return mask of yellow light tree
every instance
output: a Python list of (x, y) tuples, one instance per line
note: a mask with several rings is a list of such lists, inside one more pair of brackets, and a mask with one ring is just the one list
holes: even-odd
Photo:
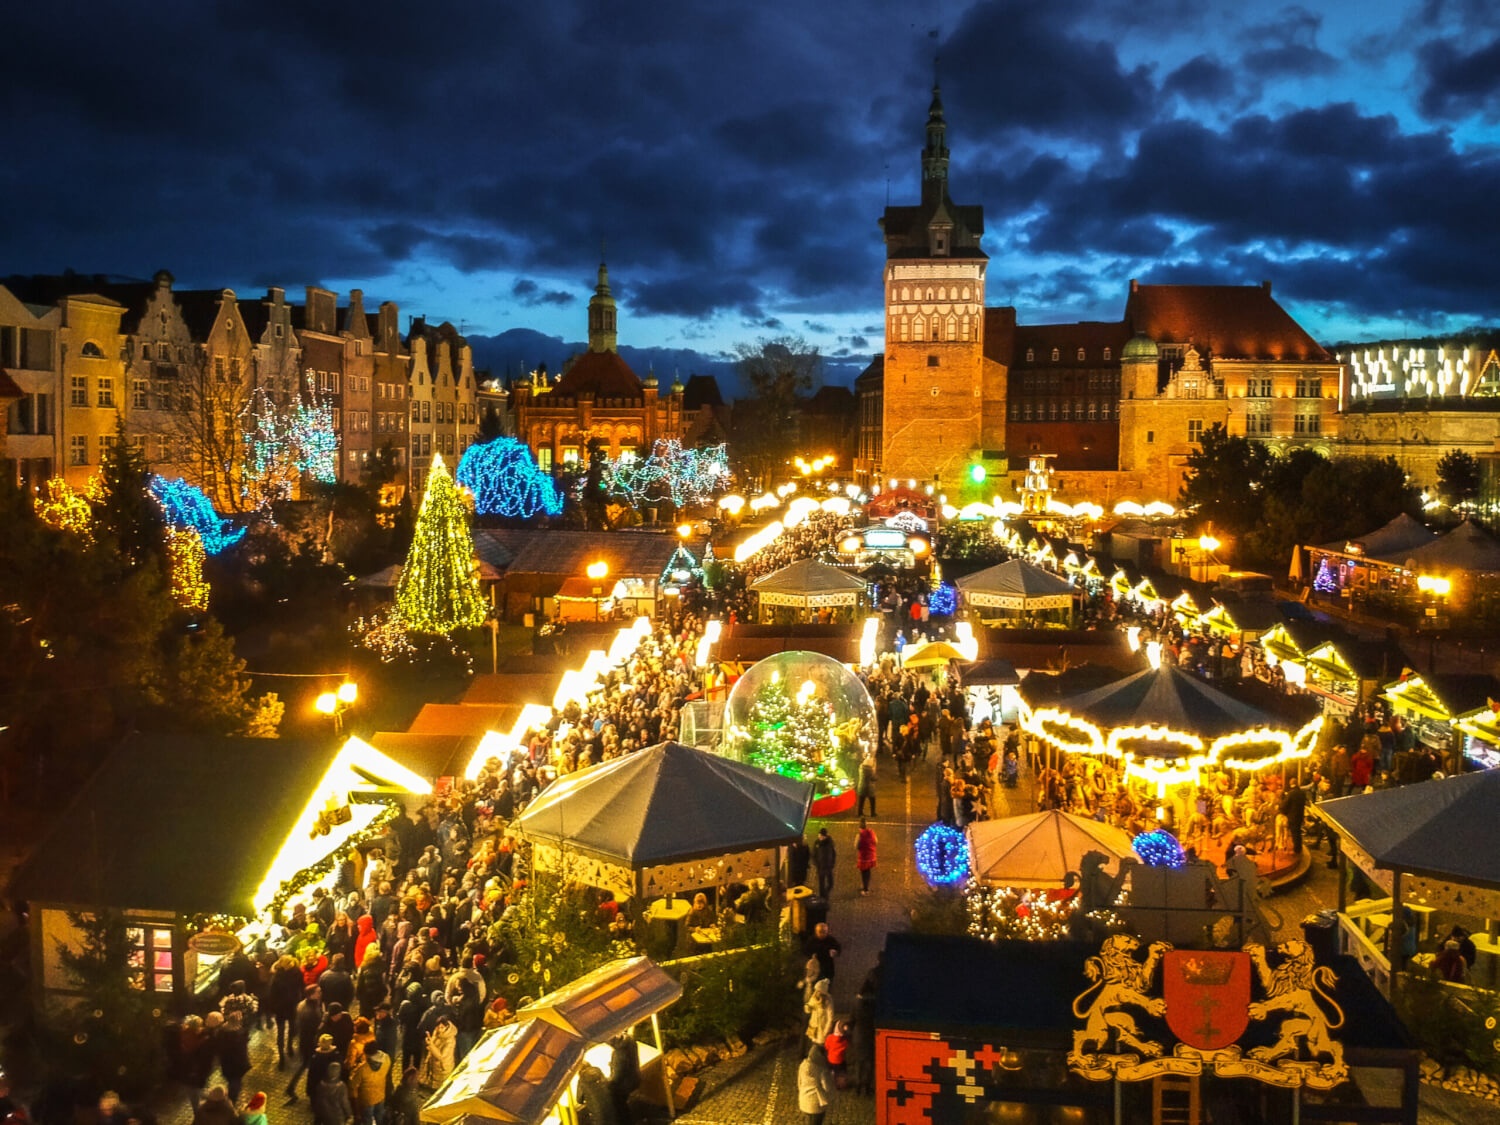
[(210, 591), (210, 585), (203, 573), (206, 554), (202, 539), (194, 529), (188, 528), (178, 530), (169, 528), (166, 533), (166, 547), (172, 595), (179, 605), (188, 610), (202, 612), (207, 610)]
[(414, 531), (413, 540), (397, 586), (396, 607), (406, 628), (418, 633), (449, 634), (458, 629), (478, 627), (485, 619), (486, 610), (479, 584), (479, 568), (469, 524), (469, 513), (441, 457), (435, 454)]
[(57, 529), (70, 532), (87, 541), (91, 541), (93, 537), (93, 513), (88, 501), (61, 478), (54, 477), (47, 480), (43, 493), (36, 498), (35, 506), (38, 517), (45, 523)]

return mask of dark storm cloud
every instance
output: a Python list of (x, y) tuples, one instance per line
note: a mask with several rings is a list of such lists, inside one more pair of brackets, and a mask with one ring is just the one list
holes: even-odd
[(1302, 77), (1333, 72), (1339, 67), (1337, 61), (1318, 46), (1317, 39), (1323, 22), (1322, 17), (1300, 6), (1283, 8), (1273, 20), (1244, 28), (1239, 36), (1252, 46), (1242, 57), (1241, 64), (1261, 79), (1282, 76)]
[(1461, 43), (1444, 39), (1435, 40), (1424, 45), (1419, 52), (1419, 79), (1422, 86), (1419, 104), (1424, 115), (1434, 118), (1453, 119), (1478, 114), (1490, 120), (1500, 117), (1500, 35), (1471, 51), (1466, 51)]
[(1072, 0), (1043, 6), (1023, 0), (986, 0), (971, 7), (942, 46), (942, 71), (963, 77), (952, 89), (950, 120), (966, 122), (962, 129), (972, 136), (976, 127), (986, 139), (1015, 130), (1052, 131), (1087, 140), (1110, 138), (1123, 129), (1143, 123), (1153, 110), (1157, 92), (1145, 67), (1125, 69), (1108, 38), (1093, 38), (1076, 28), (1088, 5)]
[(1188, 100), (1215, 103), (1230, 100), (1236, 92), (1236, 81), (1233, 71), (1204, 55), (1199, 55), (1180, 66), (1167, 75), (1162, 85), (1163, 93), (1177, 94)]
[[(1492, 152), (1370, 112), (1349, 76), (1357, 61), (1416, 55), (1412, 104), (1435, 121), (1490, 120), (1500, 113), (1500, 43), (1488, 29), (1486, 0), (1415, 0), (1356, 44), (1331, 45), (1329, 26), (1312, 10), (1129, 0), (979, 0), (945, 12), (940, 39), (898, 1), (733, 5), (667, 0), (650, 5), (425, 3), (419, 30), (400, 0), (372, 0), (346, 19), (292, 0), (160, 1), (151, 11), (30, 4), (7, 14), (8, 53), (0, 81), (12, 128), (0, 177), (0, 207), (26, 220), (7, 229), (8, 269), (109, 271), (144, 276), (165, 265), (186, 285), (299, 288), (311, 279), (507, 273), (482, 296), (520, 320), (584, 301), (602, 239), (624, 316), (723, 317), (752, 333), (810, 321), (820, 331), (842, 312), (877, 320), (883, 249), (875, 223), (884, 201), (914, 202), (934, 52), (939, 53), (956, 199), (986, 207), (991, 292), (1077, 318), (1117, 304), (1124, 279), (1172, 270), (1223, 280), (1276, 278), (1279, 293), (1364, 310), (1479, 310), (1497, 246), (1487, 200), (1498, 169)], [(1275, 101), (1315, 79), (1344, 100)], [(874, 323), (839, 346), (879, 348), (882, 326)], [(443, 301), (478, 301), (457, 282), (431, 297), (434, 314)]]
[(511, 296), (519, 303), (528, 307), (534, 307), (539, 305), (568, 306), (578, 300), (575, 294), (562, 290), (546, 290), (534, 280), (527, 278), (522, 278), (515, 281), (511, 290)]

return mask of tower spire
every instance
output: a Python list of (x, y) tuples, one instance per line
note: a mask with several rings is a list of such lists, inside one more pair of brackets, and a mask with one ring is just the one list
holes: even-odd
[(949, 152), (946, 142), (946, 126), (940, 88), (934, 74), (934, 83), (926, 128), (926, 144), (922, 158), (922, 191), (924, 203), (940, 203), (947, 197), (947, 178), (949, 159)]
[[(601, 260), (598, 270), (598, 277), (594, 296), (589, 300), (588, 314), (589, 350), (594, 352), (617, 351), (617, 334), (616, 327), (617, 309), (609, 283), (606, 263)], [(601, 241), (601, 258), (603, 249)]]

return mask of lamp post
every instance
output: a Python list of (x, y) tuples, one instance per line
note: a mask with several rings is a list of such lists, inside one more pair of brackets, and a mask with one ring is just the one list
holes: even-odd
[(333, 717), (335, 734), (342, 733), (343, 716), (357, 700), (358, 694), (357, 685), (351, 681), (344, 681), (335, 691), (321, 693), (315, 702), (315, 708), (321, 713)]
[(1210, 534), (1206, 534), (1199, 537), (1198, 544), (1200, 552), (1199, 561), (1199, 567), (1201, 576), (1198, 581), (1207, 581), (1207, 570), (1214, 553), (1221, 545), (1220, 540)]
[(602, 560), (597, 560), (586, 567), (586, 575), (594, 583), (592, 592), (596, 610), (596, 623), (600, 618), (603, 587), (602, 582), (609, 572), (608, 564)]

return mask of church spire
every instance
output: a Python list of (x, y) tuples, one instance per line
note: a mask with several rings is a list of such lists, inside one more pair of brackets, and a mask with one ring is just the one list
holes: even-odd
[(949, 159), (949, 152), (946, 142), (946, 126), (941, 98), (940, 86), (934, 83), (926, 128), (926, 144), (922, 159), (922, 194), (924, 203), (941, 203), (947, 195), (947, 179)]
[(616, 306), (609, 284), (606, 264), (602, 260), (599, 266), (595, 295), (589, 300), (588, 315), (589, 350), (593, 352), (617, 351)]

